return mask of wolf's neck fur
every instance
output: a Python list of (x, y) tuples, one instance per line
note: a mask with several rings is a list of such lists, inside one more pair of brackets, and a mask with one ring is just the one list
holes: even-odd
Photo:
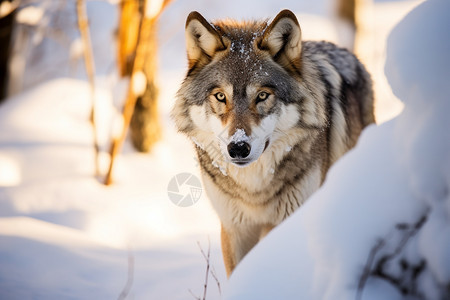
[(289, 152), (295, 145), (289, 135), (283, 134), (267, 148), (265, 152), (254, 162), (247, 166), (242, 168), (230, 163), (227, 164), (227, 174), (236, 182), (250, 192), (256, 193), (261, 191), (265, 188), (269, 186), (274, 176), (280, 162)]

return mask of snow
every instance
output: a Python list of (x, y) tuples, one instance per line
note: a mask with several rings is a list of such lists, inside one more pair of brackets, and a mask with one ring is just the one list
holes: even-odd
[(163, 6), (164, 1), (162, 0), (158, 0), (154, 1), (150, 1), (146, 3), (145, 11), (145, 15), (146, 17), (151, 19), (155, 17), (160, 13)]
[[(450, 89), (447, 80), (450, 76), (450, 61), (448, 57), (450, 42), (446, 37), (450, 23), (446, 15), (450, 8), (448, 1), (426, 1), (412, 11), (394, 29), (388, 39), (386, 74), (395, 94), (405, 103), (405, 109), (399, 117), (378, 127), (372, 126), (364, 132), (356, 148), (338, 162), (330, 171), (323, 187), (308, 200), (304, 206), (285, 222), (274, 230), (244, 258), (231, 277), (225, 299), (403, 299), (406, 295), (402, 294), (399, 287), (408, 287), (409, 299), (446, 299), (449, 295), (448, 286), (450, 279), (450, 141), (449, 131)], [(369, 276), (375, 266), (380, 266), (383, 256), (388, 261), (381, 269), (385, 277)], [(387, 281), (386, 277), (402, 279), (397, 286)], [(420, 270), (417, 278), (407, 276), (416, 267)], [(368, 278), (361, 280), (367, 266), (369, 267)], [(368, 258), (374, 253), (373, 262)], [(373, 251), (378, 243), (379, 251)]]
[(204, 146), (194, 137), (191, 137), (191, 139), (197, 147), (198, 147), (203, 150), (205, 150)]
[(248, 137), (243, 129), (237, 129), (233, 135), (231, 136), (230, 141), (231, 142), (237, 143), (241, 142), (245, 142), (249, 140), (249, 137)]
[[(105, 187), (94, 178), (93, 150), (89, 120), (90, 104), (90, 91), (87, 82), (71, 79), (55, 79), (8, 100), (0, 108), (0, 299), (41, 298), (45, 299), (82, 298), (110, 299), (118, 297), (127, 280), (128, 256), (134, 257), (134, 281), (130, 292), (136, 299), (151, 298), (185, 299), (190, 297), (188, 290), (201, 294), (206, 264), (195, 242), (199, 241), (206, 251), (207, 239), (211, 237), (211, 262), (221, 280), (225, 278), (217, 233), (220, 229), (218, 221), (205, 196), (190, 208), (177, 207), (168, 199), (167, 188), (169, 181), (179, 173), (188, 171), (199, 177), (192, 147), (186, 139), (176, 133), (173, 124), (168, 124), (170, 101), (162, 102), (166, 132), (165, 139), (157, 145), (152, 155), (136, 154), (128, 143), (119, 157), (113, 186)], [(96, 95), (104, 123), (112, 121), (117, 113), (112, 105), (113, 95), (109, 91), (99, 88)], [(170, 82), (171, 89), (161, 96), (174, 95), (178, 84)], [(100, 122), (100, 136), (108, 136), (108, 126)], [(218, 297), (218, 290), (212, 285), (208, 292), (209, 297)], [(178, 149), (184, 149), (183, 156), (177, 154)], [(104, 139), (101, 144), (105, 149), (108, 142)]]
[[(449, 112), (443, 107), (431, 109), (419, 101), (420, 89), (411, 86), (410, 95), (399, 96), (407, 104), (417, 98), (416, 110), (404, 110), (409, 121), (388, 123), (379, 128), (369, 128), (356, 151), (333, 169), (326, 188), (304, 206), (298, 214), (278, 228), (245, 259), (232, 277), (229, 290), (221, 256), (219, 236), (220, 224), (204, 193), (196, 204), (190, 207), (178, 207), (170, 201), (167, 191), (169, 182), (178, 174), (188, 172), (199, 177), (198, 163), (190, 141), (176, 133), (169, 112), (186, 69), (184, 38), (184, 22), (189, 11), (198, 10), (209, 20), (227, 17), (242, 18), (268, 18), (287, 7), (295, 12), (301, 24), (303, 39), (325, 39), (340, 42), (342, 33), (336, 30), (331, 1), (213, 1), (207, 0), (173, 1), (163, 13), (160, 22), (160, 113), (165, 136), (150, 155), (134, 153), (128, 141), (117, 161), (114, 186), (104, 187), (94, 176), (92, 134), (89, 122), (90, 92), (81, 58), (82, 46), (75, 25), (74, 7), (71, 3), (55, 5), (52, 0), (43, 0), (41, 5), (35, 2), (22, 14), (33, 12), (16, 33), (10, 90), (11, 97), (0, 105), (0, 299), (109, 299), (118, 297), (125, 285), (130, 267), (134, 277), (128, 299), (192, 299), (189, 289), (196, 295), (202, 295), (206, 265), (196, 241), (206, 250), (209, 238), (211, 243), (211, 263), (228, 298), (245, 299), (278, 299), (330, 297), (353, 293), (341, 288), (355, 285), (353, 274), (361, 272), (368, 252), (376, 240), (391, 231), (393, 221), (414, 222), (425, 206), (432, 206), (427, 223), (415, 241), (419, 247), (409, 255), (415, 259), (419, 255), (426, 257), (431, 267), (426, 270), (442, 282), (449, 278), (448, 262), (441, 259), (450, 251), (448, 222), (449, 210), (448, 190), (439, 190), (443, 182), (449, 186), (448, 163), (437, 164), (443, 172), (442, 182), (411, 176), (418, 169), (426, 170), (426, 178), (434, 178), (436, 160), (417, 162), (415, 157), (424, 152), (439, 157), (448, 152), (436, 147), (427, 148), (416, 140), (426, 128), (430, 144), (440, 136), (442, 145), (448, 141), (438, 134), (439, 118), (434, 125), (426, 117), (418, 118), (417, 110), (430, 117)], [(115, 67), (115, 44), (114, 27), (117, 22), (117, 0), (87, 2), (96, 69), (96, 98), (98, 126), (101, 148), (101, 168), (107, 169), (109, 138), (117, 133), (123, 121), (119, 113), (130, 79), (118, 80)], [(374, 298), (382, 292), (390, 299), (400, 298), (397, 291), (384, 281), (372, 279), (366, 285), (365, 299)], [(210, 277), (207, 299), (220, 299), (214, 280)], [(401, 126), (412, 129), (405, 142), (392, 132), (410, 132)], [(422, 286), (435, 287), (436, 281), (425, 275)], [(413, 185), (417, 190), (399, 191), (398, 186)], [(357, 203), (352, 192), (356, 183), (360, 185)], [(402, 87), (402, 76), (388, 79)], [(400, 146), (409, 155), (394, 155)], [(31, 24), (36, 24), (36, 33), (31, 35)], [(361, 182), (361, 178), (372, 178), (370, 182)], [(350, 169), (359, 171), (349, 177)], [(410, 167), (407, 172), (398, 165)], [(332, 177), (342, 179), (333, 183)], [(377, 76), (377, 83), (385, 78)]]
[(32, 6), (28, 6), (20, 10), (17, 15), (16, 20), (17, 22), (33, 26), (36, 26), (42, 19), (44, 14), (44, 10), (41, 8)]
[(146, 88), (147, 80), (145, 75), (142, 71), (138, 71), (132, 75), (132, 81), (131, 79), (132, 85), (132, 90), (134, 95), (142, 96), (144, 93)]

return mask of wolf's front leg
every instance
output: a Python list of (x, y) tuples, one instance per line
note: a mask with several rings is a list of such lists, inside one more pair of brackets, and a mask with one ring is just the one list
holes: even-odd
[(245, 225), (233, 226), (229, 228), (225, 228), (222, 223), (221, 232), (222, 253), (228, 278), (236, 266), (244, 257), (257, 243), (265, 235), (273, 228), (273, 226), (251, 225)]
[(227, 277), (229, 277), (234, 269), (237, 263), (236, 260), (235, 252), (232, 245), (230, 237), (230, 235), (227, 230), (224, 229), (223, 224), (221, 227), (221, 241), (222, 251)]

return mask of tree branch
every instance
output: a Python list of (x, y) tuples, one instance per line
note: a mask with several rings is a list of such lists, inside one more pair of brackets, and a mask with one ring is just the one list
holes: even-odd
[(83, 45), (83, 50), (85, 66), (90, 86), (91, 98), (91, 108), (90, 121), (92, 126), (93, 134), (93, 140), (95, 155), (95, 174), (100, 176), (99, 161), (99, 148), (96, 124), (95, 119), (95, 68), (90, 35), (88, 22), (86, 9), (86, 5), (85, 0), (76, 0), (76, 6), (78, 26)]
[[(370, 277), (377, 277), (389, 282), (395, 287), (404, 295), (414, 295), (420, 298), (421, 296), (417, 291), (415, 282), (419, 275), (426, 268), (426, 261), (421, 259), (418, 264), (413, 264), (403, 259), (399, 261), (402, 272), (401, 276), (397, 277), (386, 272), (386, 267), (399, 257), (406, 247), (411, 238), (415, 236), (425, 223), (428, 216), (428, 210), (416, 223), (411, 225), (403, 223), (397, 225), (395, 229), (385, 238), (379, 240), (370, 252), (362, 274), (359, 281), (355, 299), (360, 300), (364, 289), (367, 282)], [(393, 234), (399, 231), (403, 234), (400, 240), (392, 252), (381, 257), (375, 262), (376, 257), (383, 248), (387, 246), (387, 242), (392, 239)]]

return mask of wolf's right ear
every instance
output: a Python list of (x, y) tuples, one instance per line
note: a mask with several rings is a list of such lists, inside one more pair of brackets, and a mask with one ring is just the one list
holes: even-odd
[(216, 51), (223, 49), (226, 49), (219, 34), (214, 28), (200, 13), (193, 11), (189, 15), (186, 21), (186, 31), (185, 29), (187, 52), (190, 69), (199, 62), (205, 64), (209, 62)]

